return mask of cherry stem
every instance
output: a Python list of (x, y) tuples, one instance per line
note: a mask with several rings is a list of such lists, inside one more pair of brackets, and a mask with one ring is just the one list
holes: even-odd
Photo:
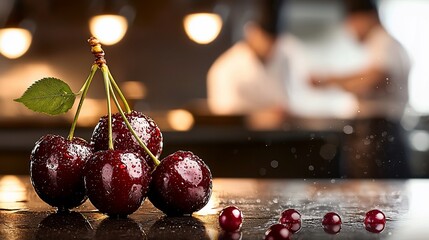
[(79, 104), (76, 111), (73, 122), (71, 126), (70, 131), (68, 136), (68, 140), (72, 141), (74, 134), (75, 130), (81, 109), (87, 93), (93, 78), (98, 68), (99, 67), (95, 64), (93, 65), (92, 65), (90, 73), (84, 84), (79, 92), (79, 94), (82, 94), (80, 99)]
[(108, 74), (109, 71), (107, 65), (103, 64), (105, 65), (102, 65), (101, 69), (103, 76), (105, 88), (107, 99), (108, 120), (108, 146), (109, 150), (113, 150), (114, 148), (113, 144), (112, 129), (112, 115), (111, 108), (110, 89), (111, 87)]
[(108, 73), (111, 84), (114, 87), (125, 106), (127, 113), (131, 113), (131, 110), (127, 101), (119, 87), (114, 79), (112, 75), (109, 70), (109, 72)]
[(135, 131), (132, 127), (125, 115), (124, 111), (122, 109), (116, 96), (113, 88), (112, 85), (109, 85), (111, 94), (115, 104), (117, 106), (118, 110), (122, 117), (127, 127), (139, 144), (151, 158), (156, 166), (157, 166), (161, 163), (160, 162), (152, 153), (148, 148), (144, 142), (143, 142)]

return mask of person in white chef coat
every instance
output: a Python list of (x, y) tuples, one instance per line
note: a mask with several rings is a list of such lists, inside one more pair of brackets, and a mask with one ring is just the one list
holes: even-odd
[(408, 76), (410, 69), (410, 62), (406, 52), (399, 42), (394, 39), (383, 27), (380, 21), (375, 1), (369, 0), (345, 0), (345, 7), (346, 12), (345, 23), (347, 28), (361, 46), (364, 52), (365, 60), (357, 70), (348, 74), (313, 77), (312, 82), (316, 88), (338, 87), (353, 94), (357, 98), (358, 108), (355, 119), (351, 125), (354, 132), (346, 136), (345, 153), (345, 160), (343, 164), (345, 175), (351, 177), (409, 177), (407, 142), (400, 121), (408, 102)]
[(244, 115), (249, 116), (257, 127), (274, 127), (282, 123), (288, 114), (288, 95), (290, 79), (307, 78), (303, 56), (299, 42), (296, 38), (289, 34), (281, 32), (279, 28), (279, 15), (284, 1), (278, 0), (259, 0), (256, 10), (260, 10), (254, 17), (244, 25), (244, 35), (242, 40), (236, 43), (215, 61), (208, 72), (207, 79), (208, 102), (210, 109), (214, 114), (227, 115)]

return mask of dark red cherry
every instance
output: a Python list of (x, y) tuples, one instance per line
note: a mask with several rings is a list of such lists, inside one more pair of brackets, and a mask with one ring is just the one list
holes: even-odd
[(329, 212), (325, 214), (322, 221), (322, 225), (337, 225), (342, 223), (341, 218), (337, 213), (333, 212)]
[(297, 210), (293, 209), (287, 209), (281, 213), (281, 216), (279, 221), (283, 224), (290, 223), (301, 223), (301, 215)]
[(384, 213), (377, 209), (375, 209), (367, 212), (366, 215), (364, 222), (366, 224), (385, 224), (386, 222), (386, 218)]
[(163, 159), (152, 174), (152, 180), (148, 196), (154, 206), (168, 215), (190, 215), (194, 212), (199, 210), (207, 204), (210, 198), (212, 190), (212, 176), (209, 168), (199, 157), (188, 151), (178, 151)]
[(289, 240), (292, 235), (290, 231), (287, 228), (287, 227), (282, 224), (275, 224), (271, 226), (270, 226), (268, 230), (266, 231), (265, 236), (265, 240)]
[[(133, 129), (148, 148), (157, 158), (161, 155), (163, 143), (162, 133), (154, 121), (149, 117), (140, 112), (134, 111), (125, 114)], [(151, 169), (153, 169), (154, 165), (153, 161), (137, 141), (126, 126), (120, 113), (112, 114), (112, 129), (114, 146), (116, 150), (125, 150), (129, 152), (135, 152), (140, 154), (145, 160)], [(103, 115), (100, 119), (93, 132), (91, 140), (91, 145), (94, 149), (94, 152), (101, 150), (108, 150), (108, 117)]]
[(336, 234), (340, 232), (341, 228), (341, 224), (334, 224), (332, 225), (324, 225), (323, 228), (326, 233), (331, 234)]
[(379, 233), (383, 231), (385, 227), (385, 223), (365, 223), (365, 229), (370, 232), (375, 233)]
[(231, 232), (238, 231), (241, 227), (243, 221), (243, 217), (242, 213), (237, 207), (233, 206), (230, 206), (225, 208), (220, 212), (219, 217), (219, 224), (222, 229), (226, 231)]
[(85, 184), (88, 196), (91, 202), (100, 212), (116, 217), (116, 216), (123, 217), (134, 212), (140, 207), (146, 196), (151, 179), (150, 170), (146, 163), (139, 154), (118, 150), (107, 150), (94, 153), (88, 160), (85, 166)]
[(302, 226), (301, 223), (302, 222), (297, 222), (299, 223), (286, 223), (284, 224), (289, 230), (292, 234), (294, 234), (300, 231)]
[(86, 193), (83, 176), (83, 170), (86, 159), (92, 154), (90, 146), (85, 140), (75, 137), (70, 141), (61, 136), (53, 135), (45, 135), (38, 140), (30, 155), (30, 172), (32, 184), (38, 196), (44, 201), (50, 205), (56, 207), (61, 211), (73, 208), (82, 204), (86, 199)]

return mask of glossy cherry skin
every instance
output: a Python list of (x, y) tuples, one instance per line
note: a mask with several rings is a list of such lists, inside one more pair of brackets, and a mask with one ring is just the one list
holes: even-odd
[(194, 212), (199, 210), (207, 204), (210, 198), (212, 190), (212, 176), (209, 168), (199, 157), (188, 151), (178, 151), (163, 159), (152, 174), (152, 181), (148, 195), (149, 199), (155, 207), (162, 211), (166, 214), (171, 216), (190, 215)]
[(94, 153), (87, 162), (84, 171), (85, 185), (87, 189), (88, 197), (93, 205), (101, 212), (113, 217), (124, 217), (134, 212), (140, 207), (146, 196), (151, 179), (150, 170), (146, 163), (139, 154), (118, 150), (105, 150)]
[(365, 229), (370, 232), (375, 233), (379, 233), (383, 231), (385, 227), (385, 223), (365, 223)]
[(386, 222), (386, 218), (384, 213), (377, 209), (375, 209), (368, 211), (366, 214), (365, 220), (364, 221), (365, 225), (368, 224), (385, 224)]
[(297, 210), (293, 209), (287, 209), (281, 213), (281, 216), (279, 221), (283, 224), (289, 223), (293, 224), (294, 223), (301, 223), (301, 215)]
[(289, 240), (292, 235), (290, 231), (287, 228), (287, 227), (282, 224), (275, 224), (271, 226), (270, 226), (268, 230), (266, 231), (265, 236), (265, 240)]
[(50, 205), (58, 208), (59, 211), (64, 211), (81, 205), (86, 199), (86, 193), (83, 176), (83, 170), (86, 160), (92, 153), (90, 146), (84, 139), (74, 137), (71, 141), (61, 136), (53, 135), (45, 135), (38, 140), (30, 155), (30, 175), (32, 184), (38, 196), (44, 201)]
[(337, 225), (342, 223), (341, 218), (337, 213), (333, 212), (329, 212), (325, 214), (322, 221), (322, 225)]
[(336, 234), (340, 232), (341, 228), (341, 224), (334, 224), (332, 225), (324, 225), (323, 228), (326, 233), (331, 234)]
[(302, 227), (302, 226), (301, 222), (297, 222), (299, 223), (286, 223), (282, 225), (285, 225), (292, 234), (294, 234), (300, 231)]
[[(163, 144), (163, 139), (161, 131), (153, 120), (149, 117), (140, 112), (134, 111), (125, 114), (133, 129), (148, 148), (157, 158), (161, 155)], [(112, 130), (114, 146), (116, 150), (125, 150), (131, 152), (139, 153), (144, 158), (148, 165), (152, 169), (154, 168), (154, 164), (151, 158), (139, 144), (127, 127), (120, 113), (112, 114)], [(94, 152), (101, 150), (108, 150), (108, 117), (103, 115), (100, 119), (93, 132), (91, 139), (91, 145), (94, 149)]]
[(228, 206), (221, 211), (219, 215), (219, 224), (222, 229), (226, 231), (231, 232), (237, 231), (241, 228), (243, 220), (243, 216), (242, 213), (237, 207), (233, 206)]

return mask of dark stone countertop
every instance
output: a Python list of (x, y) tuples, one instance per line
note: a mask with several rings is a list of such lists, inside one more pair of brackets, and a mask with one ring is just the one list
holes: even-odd
[[(429, 187), (429, 180), (390, 180), (290, 179), (275, 180), (263, 179), (232, 179), (220, 178), (214, 179), (213, 192), (210, 202), (205, 208), (189, 217), (167, 218), (147, 200), (139, 210), (125, 219), (111, 219), (100, 213), (87, 201), (72, 213), (67, 215), (56, 214), (54, 209), (43, 202), (37, 197), (30, 183), (28, 176), (0, 175), (0, 239), (149, 239), (219, 239), (222, 233), (218, 223), (218, 214), (221, 209), (229, 205), (235, 205), (241, 209), (244, 215), (244, 222), (241, 230), (235, 237), (225, 239), (262, 239), (267, 228), (278, 221), (280, 213), (286, 208), (294, 208), (301, 212), (303, 220), (301, 230), (293, 235), (291, 239), (425, 239), (429, 232), (427, 225), (429, 195), (425, 192)], [(387, 222), (384, 230), (378, 234), (368, 232), (364, 227), (363, 220), (366, 212), (375, 208), (380, 209), (386, 214)], [(339, 212), (343, 222), (340, 233), (334, 235), (326, 233), (321, 225), (322, 216), (329, 211)]]

